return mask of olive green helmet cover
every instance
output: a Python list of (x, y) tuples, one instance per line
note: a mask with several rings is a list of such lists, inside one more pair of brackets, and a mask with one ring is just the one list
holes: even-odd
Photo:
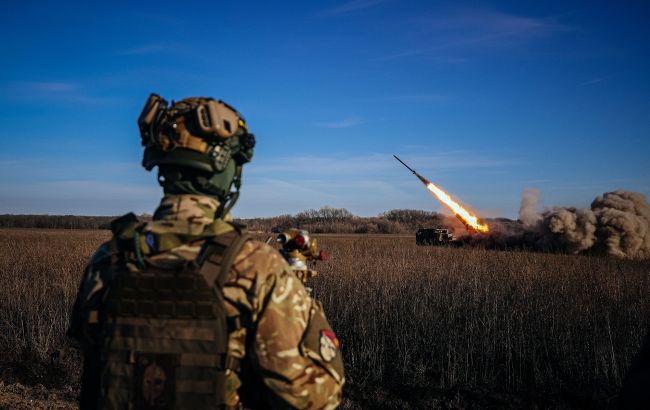
[(138, 121), (144, 150), (142, 165), (148, 170), (158, 165), (159, 182), (167, 194), (196, 194), (216, 197), (222, 205), (216, 217), (221, 217), (230, 210), (238, 198), (241, 182), (242, 166), (252, 159), (255, 142), (254, 135), (249, 132), (244, 119), (235, 109), (222, 101), (204, 97), (187, 98), (169, 105), (162, 97), (152, 93), (146, 102)]

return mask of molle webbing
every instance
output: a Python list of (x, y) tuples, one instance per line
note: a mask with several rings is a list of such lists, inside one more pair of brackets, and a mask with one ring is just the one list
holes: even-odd
[(116, 289), (109, 294), (108, 305), (109, 314), (114, 314), (120, 316), (159, 318), (216, 319), (216, 311), (219, 307), (212, 288), (200, 273), (195, 270), (179, 269), (178, 271), (155, 269), (147, 269), (146, 271), (128, 272), (121, 273), (116, 282)]
[(186, 408), (224, 408), (225, 372), (239, 369), (239, 362), (228, 355), (228, 327), (222, 290), (233, 260), (248, 236), (235, 229), (206, 241), (197, 259), (168, 270), (148, 264), (137, 270), (127, 269), (125, 265), (116, 266), (116, 278), (106, 302), (107, 321), (104, 354), (105, 366), (102, 375), (103, 407), (108, 408), (145, 408), (149, 409)]

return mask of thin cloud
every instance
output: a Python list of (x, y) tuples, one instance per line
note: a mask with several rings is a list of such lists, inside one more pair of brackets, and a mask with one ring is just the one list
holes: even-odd
[(161, 44), (150, 44), (146, 45), (142, 45), (122, 50), (117, 52), (118, 55), (123, 55), (127, 56), (136, 55), (145, 55), (159, 53), (166, 50), (166, 46)]
[(514, 15), (496, 11), (479, 9), (471, 9), (452, 12), (446, 15), (430, 19), (423, 19), (416, 25), (428, 44), (421, 46), (411, 47), (382, 57), (381, 60), (392, 60), (406, 57), (423, 56), (441, 61), (460, 62), (471, 60), (466, 55), (481, 54), (518, 48), (527, 47), (538, 40), (569, 29), (566, 25), (559, 23), (557, 16), (542, 18), (538, 18)]
[(386, 2), (386, 0), (353, 0), (342, 4), (338, 6), (327, 10), (322, 13), (323, 16), (333, 16), (349, 14), (374, 7), (378, 5)]
[(0, 189), (3, 193), (0, 202), (0, 213), (27, 214), (106, 215), (119, 215), (132, 210), (138, 213), (147, 212), (152, 212), (161, 195), (159, 188), (149, 184), (134, 184), (93, 181), (63, 180), (55, 181), (14, 184), (0, 182)]
[(415, 93), (413, 94), (403, 94), (385, 97), (384, 100), (389, 101), (408, 103), (447, 103), (452, 99), (447, 95), (443, 94), (431, 93)]
[(18, 84), (27, 90), (30, 90), (34, 92), (49, 93), (64, 93), (73, 92), (78, 89), (78, 85), (73, 83), (61, 82), (23, 82)]
[(338, 121), (328, 122), (321, 122), (315, 124), (318, 126), (324, 128), (338, 129), (354, 127), (362, 124), (365, 122), (362, 117), (356, 116), (352, 116), (354, 117), (349, 117)]
[(17, 159), (0, 157), (0, 169), (4, 170), (0, 175), (0, 183), (14, 181), (18, 179), (47, 181), (71, 179), (75, 178), (95, 181), (102, 180), (106, 181), (120, 178), (132, 180), (136, 178), (141, 179), (147, 179), (149, 174), (135, 161), (87, 161), (82, 158), (61, 158), (57, 156), (52, 158), (45, 157), (41, 158), (31, 158)]
[(604, 81), (608, 80), (615, 77), (617, 75), (607, 75), (609, 76), (604, 76), (595, 78), (584, 82), (579, 84), (581, 86), (586, 86), (595, 84), (600, 83)]
[(0, 90), (0, 95), (6, 99), (19, 102), (45, 102), (49, 103), (54, 100), (61, 102), (91, 104), (102, 104), (119, 102), (118, 99), (111, 97), (101, 97), (92, 95), (86, 92), (81, 84), (76, 82), (48, 81), (17, 81), (8, 84)]
[[(390, 154), (375, 153), (364, 155), (347, 155), (341, 153), (329, 155), (290, 157), (280, 157), (270, 160), (262, 160), (252, 163), (247, 169), (247, 174), (254, 176), (266, 176), (274, 174), (292, 174), (297, 169), (303, 170), (300, 174), (304, 177), (319, 177), (323, 176), (336, 177), (343, 176), (372, 179), (382, 175), (393, 175), (400, 166)], [(486, 168), (496, 168), (512, 164), (516, 161), (496, 158), (486, 154), (475, 153), (464, 151), (455, 151), (451, 152), (444, 152), (433, 155), (409, 155), (402, 158), (415, 168), (422, 171), (452, 170)]]

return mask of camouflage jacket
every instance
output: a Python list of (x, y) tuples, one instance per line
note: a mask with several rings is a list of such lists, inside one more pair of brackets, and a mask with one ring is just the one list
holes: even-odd
[[(242, 401), (247, 407), (278, 408), (336, 408), (340, 402), (344, 380), (343, 368), (338, 342), (325, 317), (321, 304), (312, 298), (281, 256), (275, 249), (259, 241), (249, 240), (243, 246), (235, 258), (223, 289), (227, 316), (241, 318), (242, 326), (229, 333), (227, 354), (242, 361), (242, 372), (226, 372), (226, 404), (236, 406)], [(141, 232), (172, 233), (188, 239), (150, 257), (158, 260), (195, 260), (201, 248), (201, 237), (226, 222), (212, 219), (219, 203), (208, 197), (189, 195), (164, 197), (154, 215), (154, 220), (143, 227)], [(82, 380), (82, 408), (85, 395), (97, 395), (98, 387), (90, 379), (100, 371), (99, 352), (101, 333), (92, 330), (83, 313), (84, 305), (103, 285), (97, 266), (110, 258), (111, 250), (108, 241), (99, 248), (86, 268), (72, 314), (69, 335), (80, 341), (85, 356)]]

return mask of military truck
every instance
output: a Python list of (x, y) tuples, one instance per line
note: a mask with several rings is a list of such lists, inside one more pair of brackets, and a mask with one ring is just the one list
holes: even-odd
[(419, 245), (429, 246), (434, 245), (445, 245), (450, 244), (455, 241), (453, 234), (449, 233), (449, 230), (445, 228), (420, 228), (416, 233), (416, 244)]

